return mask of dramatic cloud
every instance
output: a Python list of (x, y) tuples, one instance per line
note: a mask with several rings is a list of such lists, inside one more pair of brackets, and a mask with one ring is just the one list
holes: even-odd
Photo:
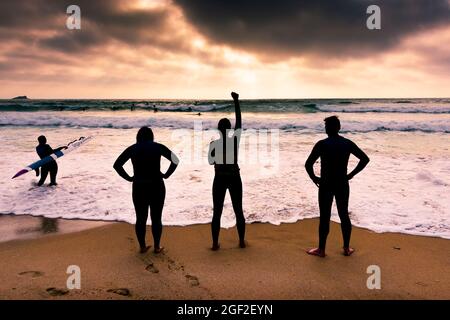
[[(294, 55), (310, 53), (329, 56), (372, 54), (398, 44), (404, 37), (428, 28), (450, 23), (450, 6), (447, 0), (338, 0), (285, 0), (281, 1), (265, 0), (248, 0), (244, 1), (232, 0), (173, 0), (182, 7), (190, 22), (196, 26), (201, 32), (214, 41), (240, 48), (244, 48), (265, 55), (281, 54)], [(381, 8), (382, 30), (376, 31), (367, 30), (367, 7), (372, 4), (376, 4)]]
[(184, 50), (183, 31), (170, 21), (174, 18), (174, 9), (168, 6), (159, 6), (152, 8), (139, 7), (139, 1), (100, 0), (91, 1), (87, 0), (79, 0), (75, 2), (82, 10), (82, 30), (69, 32), (65, 27), (65, 10), (74, 1), (53, 1), (37, 0), (33, 1), (15, 0), (0, 3), (0, 39), (9, 40), (23, 38), (33, 34), (33, 43), (56, 50), (70, 52), (85, 50), (114, 41), (122, 42), (127, 45), (141, 45), (165, 47), (174, 50)]
[[(246, 98), (414, 96), (447, 96), (450, 85), (450, 52), (446, 44), (450, 41), (449, 0), (309, 0), (221, 0), (12, 0), (0, 2), (0, 99), (25, 94), (32, 97), (113, 98), (219, 98), (228, 96), (229, 90), (241, 90)], [(382, 30), (371, 31), (366, 28), (366, 9), (369, 4), (378, 4), (382, 11)], [(82, 30), (67, 30), (66, 25), (66, 7), (75, 3), (81, 7)]]

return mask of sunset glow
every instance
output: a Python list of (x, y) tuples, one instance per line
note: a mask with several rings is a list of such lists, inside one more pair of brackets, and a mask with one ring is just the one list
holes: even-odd
[[(445, 45), (450, 39), (450, 19), (425, 12), (429, 17), (416, 27), (408, 20), (401, 31), (395, 29), (395, 14), (401, 14), (388, 7), (383, 12), (384, 29), (377, 31), (361, 29), (354, 32), (368, 43), (359, 45), (349, 43), (354, 25), (342, 27), (349, 33), (325, 35), (334, 27), (321, 24), (324, 37), (317, 39), (316, 30), (303, 30), (303, 20), (314, 19), (307, 8), (297, 7), (302, 16), (295, 19), (261, 15), (262, 27), (251, 25), (255, 23), (244, 7), (233, 19), (224, 15), (229, 13), (221, 2), (211, 1), (211, 6), (218, 4), (214, 19), (209, 19), (197, 4), (191, 7), (188, 1), (150, 0), (137, 0), (126, 3), (119, 1), (79, 1), (83, 22), (81, 30), (67, 30), (65, 26), (66, 12), (49, 1), (35, 1), (32, 6), (26, 6), (24, 1), (2, 3), (0, 7), (2, 14), (14, 9), (17, 14), (7, 19), (0, 19), (0, 34), (2, 41), (0, 52), (0, 99), (24, 94), (36, 98), (223, 98), (232, 88), (239, 88), (245, 98), (312, 98), (343, 97), (448, 97), (450, 62), (450, 48)], [(262, 28), (267, 25), (260, 35), (252, 33), (252, 28)], [(270, 11), (270, 5), (261, 2), (262, 9)], [(361, 11), (361, 21), (365, 22), (366, 14)], [(413, 18), (402, 13), (401, 19)], [(312, 37), (303, 39), (308, 31)], [(436, 1), (442, 7), (446, 1)], [(339, 13), (324, 12), (339, 17)]]

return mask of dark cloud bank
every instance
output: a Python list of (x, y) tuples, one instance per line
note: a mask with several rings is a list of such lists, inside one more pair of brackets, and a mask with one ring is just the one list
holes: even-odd
[[(213, 43), (225, 44), (238, 48), (265, 55), (299, 56), (305, 54), (311, 54), (327, 56), (362, 55), (384, 50), (394, 46), (405, 37), (429, 28), (450, 23), (450, 6), (447, 0), (302, 0), (173, 0), (173, 3), (181, 8), (190, 23)], [(123, 10), (124, 0), (79, 0), (75, 1), (35, 0), (0, 1), (0, 40), (15, 40), (30, 41), (30, 33), (37, 30), (53, 32), (32, 39), (37, 46), (63, 52), (77, 52), (97, 47), (114, 40), (131, 46), (148, 45), (172, 51), (185, 51), (184, 43), (189, 40), (176, 35), (171, 24), (170, 8), (162, 8), (150, 10)], [(65, 9), (74, 2), (82, 8), (82, 31), (72, 32), (64, 29)], [(380, 5), (382, 12), (382, 31), (369, 31), (366, 27), (366, 7), (371, 4)]]
[[(50, 35), (42, 33), (35, 36), (33, 42), (41, 47), (55, 50), (67, 53), (80, 51), (101, 46), (113, 40), (122, 42), (127, 45), (149, 45), (176, 50), (182, 48), (181, 41), (177, 46), (166, 40), (164, 36), (170, 29), (170, 16), (168, 8), (158, 8), (151, 10), (124, 10), (124, 0), (79, 0), (75, 1), (63, 0), (15, 0), (0, 2), (0, 40), (19, 40), (26, 41), (30, 40), (29, 34), (41, 31), (50, 32)], [(72, 31), (65, 29), (66, 9), (70, 4), (76, 4), (81, 7), (82, 26), (81, 30)], [(177, 40), (175, 34), (173, 40)]]
[[(358, 55), (386, 49), (395, 45), (404, 37), (434, 26), (450, 23), (450, 8), (448, 0), (385, 0), (381, 1), (367, 0), (248, 0), (244, 1), (232, 0), (174, 0), (175, 3), (182, 7), (189, 21), (202, 33), (214, 41), (262, 53), (270, 54), (275, 53), (293, 55), (308, 53), (327, 55), (353, 54)], [(366, 9), (371, 3), (381, 7), (382, 30), (372, 32), (366, 28)]]

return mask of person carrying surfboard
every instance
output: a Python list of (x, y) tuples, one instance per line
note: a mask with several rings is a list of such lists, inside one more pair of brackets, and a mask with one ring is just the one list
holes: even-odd
[[(49, 172), (50, 174), (50, 182), (49, 186), (57, 186), (56, 179), (58, 168), (57, 162), (54, 160), (46, 164), (41, 167), (40, 174), (41, 177), (38, 183), (38, 186), (42, 186), (44, 184)], [(41, 134), (38, 138), (39, 145), (36, 147), (36, 151), (40, 158), (42, 159), (58, 151), (62, 150), (67, 149), (67, 146), (63, 146), (56, 149), (51, 148), (51, 146), (47, 144), (47, 140), (45, 136)], [(39, 167), (35, 170), (36, 172), (36, 176), (39, 176)]]

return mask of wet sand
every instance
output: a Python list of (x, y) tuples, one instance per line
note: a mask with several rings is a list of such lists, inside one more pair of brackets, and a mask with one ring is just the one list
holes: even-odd
[(106, 225), (111, 222), (99, 221), (92, 221), (77, 219), (70, 219), (50, 218), (39, 216), (4, 214), (0, 214), (0, 243), (13, 240), (32, 239), (50, 235), (71, 233)]
[[(326, 258), (308, 256), (304, 251), (316, 244), (318, 219), (313, 219), (277, 226), (266, 224), (253, 224), (247, 226), (249, 246), (245, 249), (238, 248), (236, 229), (221, 230), (221, 249), (216, 252), (210, 250), (210, 225), (200, 225), (185, 227), (165, 227), (162, 242), (166, 249), (164, 254), (156, 255), (151, 252), (143, 255), (139, 254), (134, 234), (134, 226), (124, 223), (114, 223), (74, 233), (48, 235), (34, 239), (16, 240), (0, 243), (0, 299), (7, 299), (450, 299), (450, 240), (390, 233), (378, 234), (364, 229), (354, 228), (352, 244), (357, 250), (352, 257), (344, 257), (341, 252), (341, 237), (339, 225), (332, 222)], [(81, 270), (81, 290), (67, 290), (66, 283), (68, 276), (66, 272), (69, 265), (78, 265)], [(366, 283), (369, 276), (366, 271), (369, 265), (378, 265), (381, 271), (381, 289), (368, 290)], [(146, 238), (151, 239), (150, 227)]]

